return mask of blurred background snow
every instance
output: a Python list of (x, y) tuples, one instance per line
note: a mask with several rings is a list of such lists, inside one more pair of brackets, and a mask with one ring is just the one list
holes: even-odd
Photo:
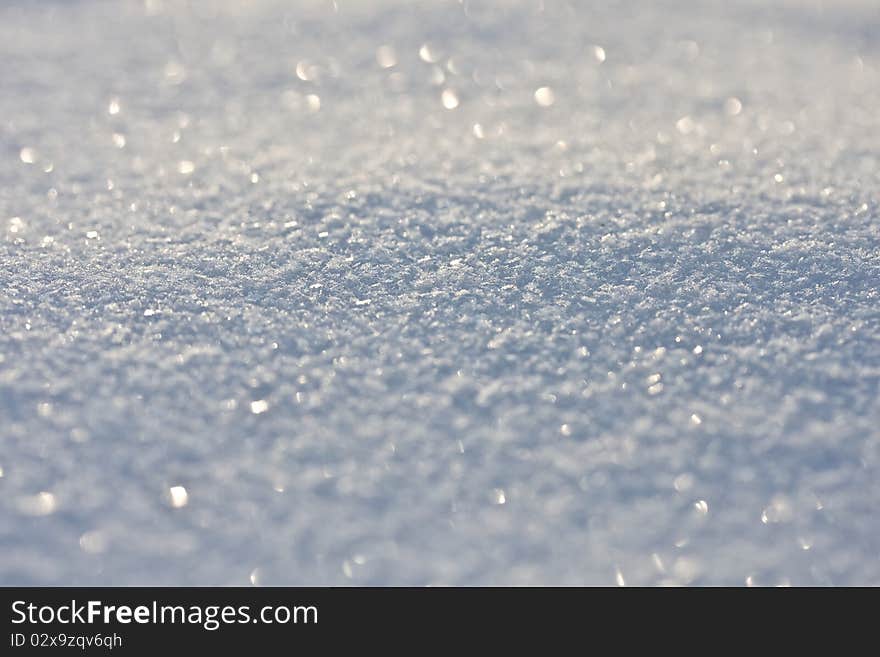
[(876, 2), (555, 1), (109, 2), (3, 2), (0, 23), (0, 584), (750, 584), (880, 584), (880, 262), (877, 193), (880, 180), (880, 12)]

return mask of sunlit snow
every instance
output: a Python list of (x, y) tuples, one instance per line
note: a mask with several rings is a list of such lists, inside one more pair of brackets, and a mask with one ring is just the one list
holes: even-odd
[(874, 1), (492, 1), (17, 1), (0, 5), (0, 584), (605, 584), (880, 584), (880, 18)]

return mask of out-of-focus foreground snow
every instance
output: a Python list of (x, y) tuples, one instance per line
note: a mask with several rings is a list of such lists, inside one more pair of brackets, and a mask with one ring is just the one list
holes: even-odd
[(875, 2), (457, 2), (6, 2), (0, 11), (0, 580), (4, 584), (880, 584), (880, 227), (880, 15)]

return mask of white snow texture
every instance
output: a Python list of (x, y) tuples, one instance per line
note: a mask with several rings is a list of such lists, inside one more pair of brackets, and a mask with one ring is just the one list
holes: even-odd
[(875, 1), (521, 1), (20, 1), (0, 5), (0, 581), (31, 585), (581, 584), (880, 585), (880, 236), (877, 195), (880, 171), (880, 18)]

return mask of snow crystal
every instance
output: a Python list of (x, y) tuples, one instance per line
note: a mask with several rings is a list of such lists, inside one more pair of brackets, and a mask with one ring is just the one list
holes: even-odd
[(594, 3), (511, 1), (489, 3), (212, 1), (145, 3), (15, 1), (0, 6), (0, 576), (2, 584), (734, 584), (880, 584), (880, 231), (878, 227), (880, 27), (874, 2), (705, 1)]

